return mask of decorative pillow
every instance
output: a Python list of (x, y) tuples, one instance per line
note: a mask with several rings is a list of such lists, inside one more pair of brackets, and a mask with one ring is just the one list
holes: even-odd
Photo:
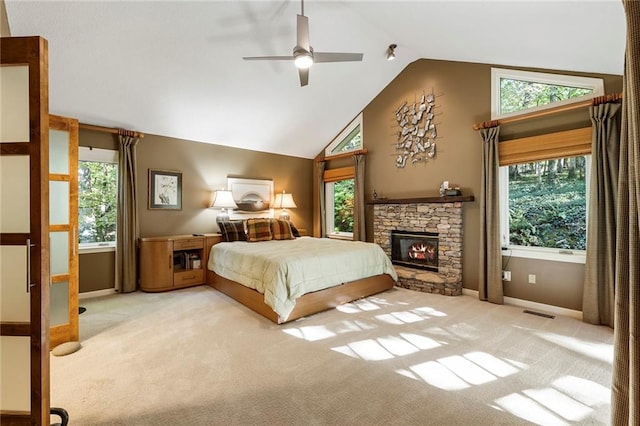
[(263, 219), (259, 218), (247, 219), (247, 229), (246, 233), (248, 242), (268, 241), (272, 239), (270, 224), (270, 219), (268, 218)]
[(299, 231), (291, 221), (288, 221), (289, 224), (292, 232), (293, 237), (295, 237), (296, 238), (301, 236), (300, 232)]
[(272, 237), (275, 240), (289, 240), (295, 238), (292, 232), (291, 226), (289, 221), (276, 219), (272, 219), (270, 224)]
[(232, 221), (224, 221), (219, 223), (220, 228), (222, 236), (222, 240), (226, 242), (241, 241), (246, 241), (247, 239), (245, 231), (244, 224), (242, 220), (234, 220)]

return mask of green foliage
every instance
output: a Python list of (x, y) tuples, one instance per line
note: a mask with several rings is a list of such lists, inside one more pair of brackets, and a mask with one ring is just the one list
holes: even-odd
[(354, 196), (354, 179), (348, 179), (346, 180), (338, 181), (334, 183), (334, 232), (353, 232), (353, 218)]
[(117, 164), (82, 161), (79, 164), (79, 242), (84, 243), (116, 241), (117, 204)]
[(502, 78), (500, 82), (501, 87), (500, 102), (501, 113), (505, 114), (564, 100), (581, 96), (591, 93), (591, 89), (554, 85), (540, 83), (520, 80)]
[(584, 169), (585, 165), (583, 157), (581, 161), (569, 161), (572, 159), (562, 159), (510, 166), (509, 193), (509, 210), (510, 244), (539, 247), (582, 250), (586, 250), (586, 186)]

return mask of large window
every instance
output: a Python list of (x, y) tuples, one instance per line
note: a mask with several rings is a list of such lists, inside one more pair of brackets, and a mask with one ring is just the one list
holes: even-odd
[[(499, 146), (500, 166), (500, 215), (502, 244), (514, 256), (582, 263), (585, 259), (588, 192), (590, 165), (591, 128), (587, 127), (500, 142)], [(604, 84), (602, 79), (492, 68), (492, 119), (532, 112), (581, 101), (604, 94)]]
[(118, 151), (80, 147), (79, 154), (79, 171), (78, 175), (79, 187), (79, 238), (80, 248), (84, 251), (115, 247), (116, 236), (117, 206)]
[(604, 84), (602, 79), (513, 70), (492, 68), (492, 119), (496, 119), (536, 111), (604, 95)]
[(352, 178), (325, 183), (326, 217), (326, 228), (328, 236), (333, 237), (353, 238), (354, 210), (354, 179)]
[(586, 248), (587, 202), (590, 161), (590, 156), (578, 156), (574, 157), (561, 158), (504, 166), (500, 168), (501, 217), (502, 245), (516, 251), (516, 255), (527, 257), (578, 262), (583, 262)]

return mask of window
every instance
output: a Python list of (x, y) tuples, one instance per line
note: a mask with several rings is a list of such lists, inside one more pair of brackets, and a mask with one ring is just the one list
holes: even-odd
[(353, 229), (354, 217), (353, 213), (354, 203), (354, 186), (355, 180), (352, 178), (325, 183), (326, 222), (326, 228), (328, 236), (348, 238), (353, 238)]
[(492, 120), (545, 109), (557, 106), (589, 99), (604, 94), (604, 84), (602, 79), (553, 74), (492, 68)]
[(566, 261), (578, 263), (584, 262), (584, 250), (586, 250), (587, 206), (590, 161), (590, 155), (585, 156), (565, 157), (511, 165), (500, 167), (501, 221), (501, 233), (504, 246), (511, 249), (513, 256)]
[(325, 158), (362, 149), (362, 112), (329, 144), (325, 150)]
[(324, 182), (325, 200), (325, 235), (332, 238), (338, 238), (353, 239), (353, 224), (354, 218), (353, 214), (355, 193), (354, 194), (355, 182), (355, 168), (352, 166), (325, 170), (323, 178)]
[(83, 252), (111, 250), (115, 247), (116, 235), (117, 205), (118, 151), (99, 149), (95, 148), (79, 147), (79, 171), (78, 175), (79, 189), (79, 230), (78, 234), (80, 247)]

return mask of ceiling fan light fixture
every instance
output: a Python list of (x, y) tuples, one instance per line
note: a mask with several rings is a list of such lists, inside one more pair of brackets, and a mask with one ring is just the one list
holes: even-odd
[(310, 68), (313, 64), (313, 57), (311, 53), (307, 52), (297, 52), (295, 55), (294, 63), (297, 68), (300, 69), (306, 69)]
[(397, 47), (397, 45), (395, 44), (390, 44), (387, 50), (387, 60), (391, 61), (395, 59), (396, 55), (395, 54), (395, 50)]

